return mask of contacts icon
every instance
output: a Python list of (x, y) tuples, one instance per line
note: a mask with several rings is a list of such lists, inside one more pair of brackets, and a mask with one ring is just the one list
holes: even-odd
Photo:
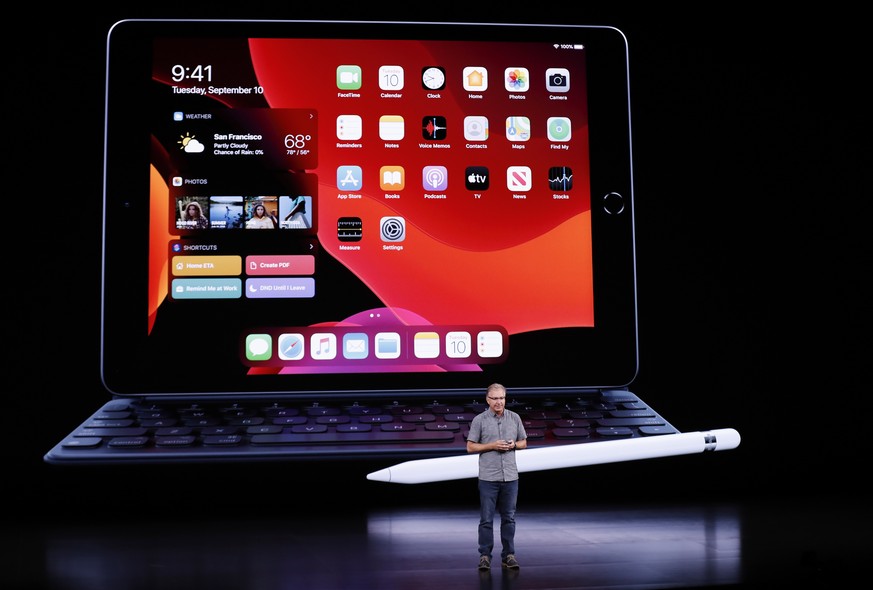
[(484, 116), (467, 116), (464, 120), (464, 134), (465, 140), (469, 141), (482, 142), (488, 139), (489, 131), (489, 125), (488, 118)]

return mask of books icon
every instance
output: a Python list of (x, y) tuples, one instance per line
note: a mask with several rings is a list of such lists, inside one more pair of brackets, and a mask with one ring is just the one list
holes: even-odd
[(402, 190), (405, 185), (405, 175), (403, 167), (399, 166), (383, 166), (380, 170), (380, 189), (387, 191), (395, 191)]

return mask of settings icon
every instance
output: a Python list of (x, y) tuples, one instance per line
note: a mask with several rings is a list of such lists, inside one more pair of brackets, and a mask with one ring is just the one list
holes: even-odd
[(399, 242), (405, 240), (405, 221), (404, 217), (392, 216), (381, 218), (380, 225), (381, 240), (388, 242)]

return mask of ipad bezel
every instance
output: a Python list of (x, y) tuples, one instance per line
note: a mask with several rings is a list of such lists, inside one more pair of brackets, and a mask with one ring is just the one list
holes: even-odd
[[(579, 389), (625, 387), (635, 379), (638, 364), (633, 205), (634, 199), (627, 41), (622, 32), (612, 27), (575, 25), (326, 21), (259, 21), (123, 20), (112, 27), (107, 42), (106, 115), (105, 121), (101, 368), (102, 380), (109, 391), (124, 396), (187, 395), (293, 394), (303, 399), (317, 395), (385, 396), (394, 393), (431, 396), (434, 392), (466, 394), (497, 380), (518, 391), (549, 394)], [(356, 375), (314, 376), (290, 379), (285, 376), (205, 375), (188, 383), (160, 383), (145, 371), (137, 357), (148, 347), (147, 326), (148, 292), (149, 118), (137, 115), (147, 111), (152, 39), (165, 36), (210, 37), (324, 37), (328, 38), (489, 40), (510, 37), (530, 41), (585, 43), (587, 55), (593, 264), (595, 291), (595, 326), (579, 333), (573, 347), (562, 351), (559, 370), (511, 362), (498, 370), (475, 373)], [(184, 362), (184, 347), (197, 342), (180, 342), (179, 362)]]

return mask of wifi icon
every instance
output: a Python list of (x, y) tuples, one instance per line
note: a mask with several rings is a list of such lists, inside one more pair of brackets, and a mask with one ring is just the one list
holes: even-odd
[(556, 49), (558, 49), (560, 45), (559, 44), (555, 44), (552, 46)]

